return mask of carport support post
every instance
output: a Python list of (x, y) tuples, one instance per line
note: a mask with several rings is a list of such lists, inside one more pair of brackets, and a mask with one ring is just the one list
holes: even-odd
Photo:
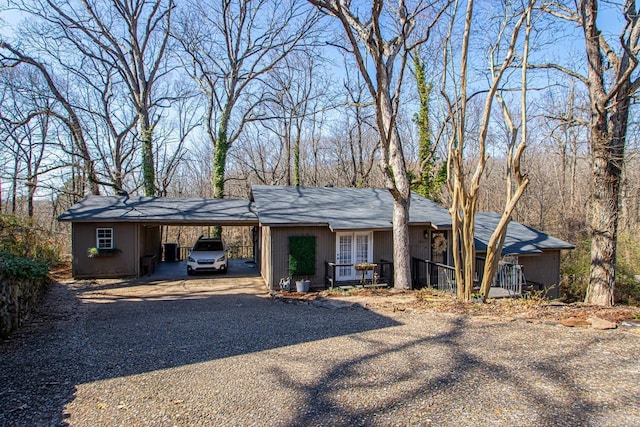
[(134, 252), (135, 267), (136, 277), (141, 277), (141, 264), (140, 241), (140, 235), (141, 225), (137, 223), (135, 225), (134, 247), (133, 254)]

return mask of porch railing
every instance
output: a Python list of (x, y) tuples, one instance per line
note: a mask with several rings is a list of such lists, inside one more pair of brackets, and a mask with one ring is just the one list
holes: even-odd
[(521, 295), (522, 293), (523, 286), (526, 285), (526, 281), (522, 265), (500, 261), (498, 267), (498, 269), (494, 278), (493, 285), (507, 290), (512, 295)]
[[(456, 287), (455, 270), (453, 266), (443, 264), (417, 258), (412, 258), (412, 280), (414, 289), (419, 289), (425, 287), (429, 287), (448, 292), (456, 292)], [(492, 286), (503, 288), (508, 291), (510, 295), (514, 296), (521, 295), (523, 287), (526, 283), (522, 265), (500, 261)], [(476, 271), (474, 281), (477, 286), (481, 283), (484, 269), (484, 258), (476, 258)]]
[(417, 258), (412, 258), (412, 281), (414, 289), (429, 287), (448, 292), (455, 292), (456, 288), (455, 275), (455, 269), (451, 266)]
[[(367, 279), (367, 281), (373, 285), (386, 286), (393, 286), (393, 263), (394, 262), (382, 259), (376, 263), (377, 267), (373, 275), (376, 278)], [(357, 285), (361, 283), (361, 279), (351, 280), (338, 280), (336, 273), (336, 269), (343, 267), (354, 267), (355, 263), (349, 264), (339, 264), (332, 262), (325, 262), (325, 283), (327, 287), (331, 288), (343, 285)]]

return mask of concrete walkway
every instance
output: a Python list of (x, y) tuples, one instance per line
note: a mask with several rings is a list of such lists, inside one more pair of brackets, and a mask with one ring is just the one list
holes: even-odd
[[(254, 277), (260, 275), (255, 263), (250, 259), (228, 259), (228, 271), (225, 273), (214, 272), (204, 273), (199, 273), (193, 278), (219, 278), (220, 276), (237, 277)], [(156, 267), (155, 272), (150, 276), (144, 276), (143, 279), (161, 280), (192, 279), (187, 274), (186, 260), (172, 262), (159, 262)]]

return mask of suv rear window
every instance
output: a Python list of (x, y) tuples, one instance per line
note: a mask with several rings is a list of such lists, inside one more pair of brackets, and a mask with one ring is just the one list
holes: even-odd
[(196, 242), (192, 250), (195, 251), (223, 251), (224, 249), (222, 241), (199, 241), (197, 242)]

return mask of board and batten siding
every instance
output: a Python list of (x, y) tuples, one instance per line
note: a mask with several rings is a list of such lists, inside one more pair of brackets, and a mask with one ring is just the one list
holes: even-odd
[[(518, 256), (518, 262), (523, 266), (526, 280), (542, 284), (548, 291), (548, 295), (552, 297), (559, 297), (559, 291), (558, 287), (560, 280), (560, 250), (544, 250), (543, 254), (533, 255), (522, 255)], [(554, 289), (548, 289), (552, 287)]]
[(372, 262), (376, 263), (380, 261), (380, 260), (391, 261), (393, 260), (393, 238), (392, 233), (389, 229), (384, 231), (375, 231), (373, 234), (373, 258)]
[[(410, 256), (423, 260), (427, 260), (431, 258), (430, 243), (430, 228), (426, 226), (409, 226)], [(425, 232), (427, 236), (425, 239)]]
[[(263, 276), (269, 289), (278, 289), (280, 279), (289, 276), (288, 266), (289, 260), (289, 236), (316, 236), (316, 271), (314, 276), (303, 278), (311, 280), (311, 287), (317, 288), (325, 286), (325, 261), (335, 261), (335, 233), (332, 233), (328, 227), (315, 226), (303, 227), (263, 227), (263, 247), (270, 249), (263, 251)], [(302, 278), (295, 277), (291, 280)]]
[[(138, 257), (136, 249), (138, 245), (138, 225), (131, 223), (83, 223), (77, 222), (72, 224), (72, 248), (73, 264), (72, 273), (74, 278), (111, 278), (133, 276), (138, 275)], [(112, 256), (89, 258), (87, 254), (88, 249), (96, 246), (96, 232), (97, 228), (113, 228), (114, 247), (122, 251)]]

